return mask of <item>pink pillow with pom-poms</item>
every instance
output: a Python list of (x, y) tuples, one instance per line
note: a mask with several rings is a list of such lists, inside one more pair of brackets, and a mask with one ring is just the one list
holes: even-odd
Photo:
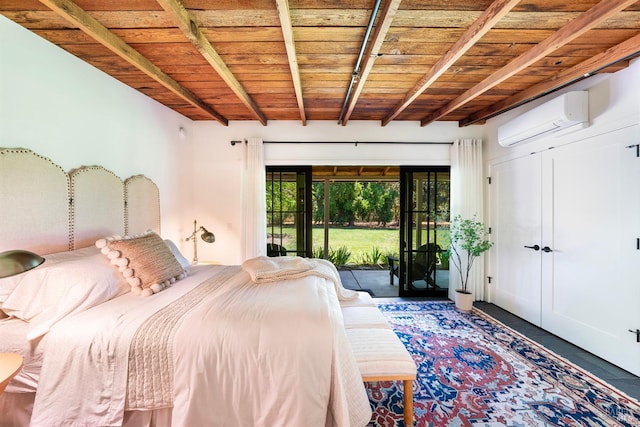
[(112, 236), (96, 241), (96, 245), (119, 270), (128, 282), (133, 293), (148, 296), (161, 291), (175, 282), (187, 276), (187, 272), (177, 260), (163, 239), (153, 231), (149, 231), (141, 235), (129, 237)]

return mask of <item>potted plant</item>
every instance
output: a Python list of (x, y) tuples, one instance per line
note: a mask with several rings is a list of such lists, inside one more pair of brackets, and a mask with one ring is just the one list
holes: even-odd
[(469, 274), (476, 258), (489, 249), (490, 249), (493, 243), (486, 239), (487, 234), (484, 224), (475, 217), (465, 219), (458, 215), (453, 220), (450, 227), (451, 239), (451, 252), (450, 261), (456, 268), (459, 274), (461, 288), (456, 289), (455, 299), (456, 305), (460, 310), (467, 311), (471, 310), (473, 302), (473, 295), (468, 289)]

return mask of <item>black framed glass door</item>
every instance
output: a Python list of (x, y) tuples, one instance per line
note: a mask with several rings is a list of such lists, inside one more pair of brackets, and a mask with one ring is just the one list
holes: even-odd
[(448, 262), (450, 202), (450, 168), (446, 166), (430, 166), (426, 167), (400, 167), (400, 233), (399, 290), (400, 296), (446, 297), (448, 293)]
[(295, 255), (305, 257), (311, 257), (312, 251), (312, 170), (310, 166), (266, 166), (266, 173), (267, 241), (267, 256)]

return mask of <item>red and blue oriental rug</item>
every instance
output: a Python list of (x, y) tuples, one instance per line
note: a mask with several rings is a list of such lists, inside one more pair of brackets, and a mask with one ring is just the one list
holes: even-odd
[[(415, 426), (511, 426), (515, 427), (554, 426), (640, 426), (640, 404), (587, 372), (549, 351), (480, 311), (474, 309), (471, 313), (462, 313), (450, 302), (423, 301), (382, 304), (378, 306), (415, 360), (419, 374), (414, 384)], [(367, 390), (374, 413), (370, 426), (379, 427), (403, 426), (403, 400), (400, 382), (367, 383)]]

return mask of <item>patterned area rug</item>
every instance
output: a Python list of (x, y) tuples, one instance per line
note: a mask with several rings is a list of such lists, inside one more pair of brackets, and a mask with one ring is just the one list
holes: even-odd
[[(471, 313), (462, 313), (450, 302), (425, 301), (421, 302), (402, 302), (378, 305), (414, 359), (418, 368), (418, 377), (414, 384), (415, 426), (485, 426), (640, 426), (640, 402), (630, 398), (578, 367), (552, 353), (475, 308)], [(380, 427), (405, 426), (402, 418), (403, 402), (400, 382), (380, 382), (368, 384), (367, 389), (374, 413), (370, 426)]]

